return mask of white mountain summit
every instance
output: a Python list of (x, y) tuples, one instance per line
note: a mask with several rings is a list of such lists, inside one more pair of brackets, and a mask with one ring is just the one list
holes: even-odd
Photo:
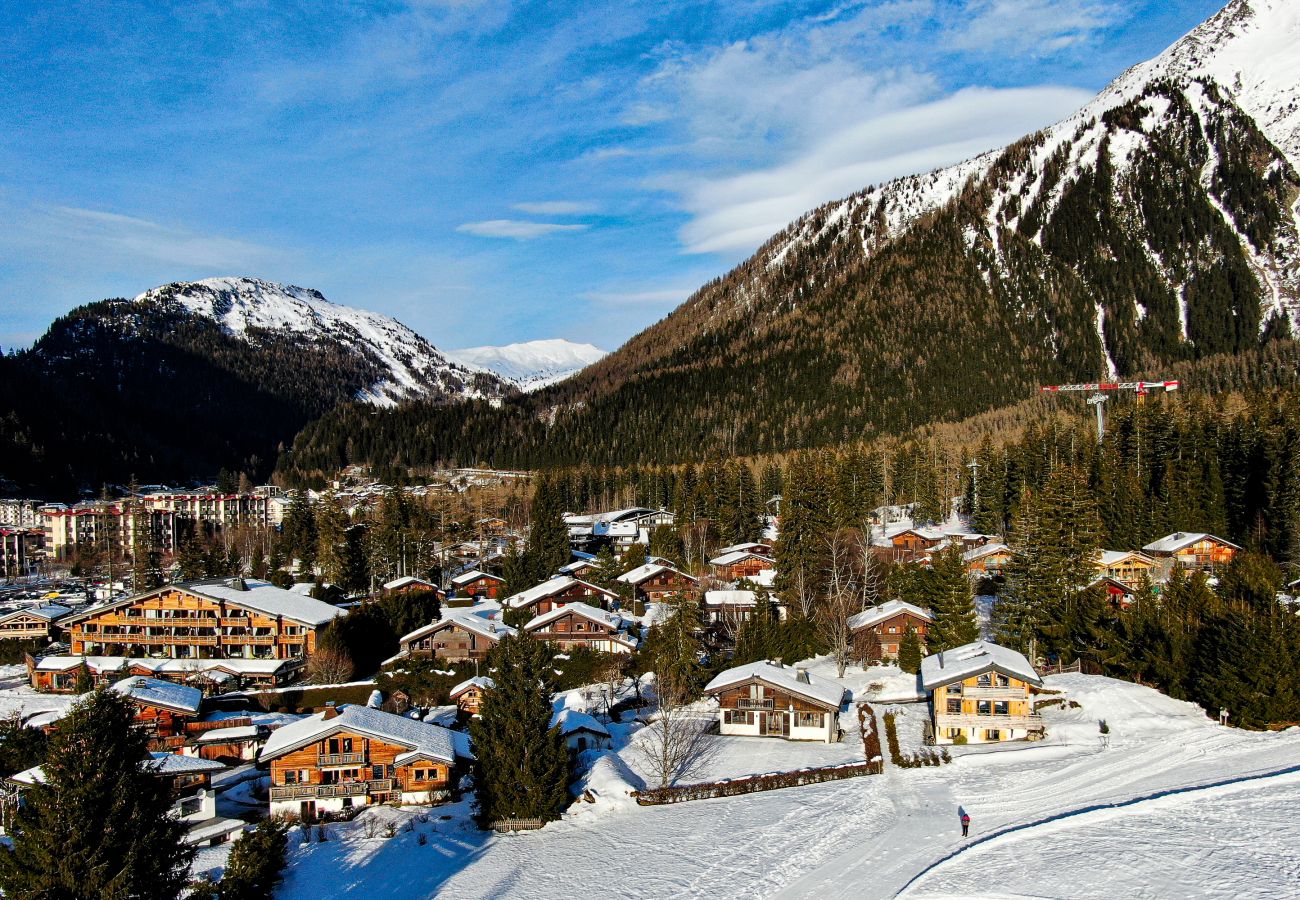
[(514, 384), (524, 391), (533, 391), (563, 380), (604, 357), (607, 352), (587, 343), (577, 343), (562, 339), (544, 339), (498, 346), (486, 346), (444, 351), (446, 356), (468, 367), (493, 373)]

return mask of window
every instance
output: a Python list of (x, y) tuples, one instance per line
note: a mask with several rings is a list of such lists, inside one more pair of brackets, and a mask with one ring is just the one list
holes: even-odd
[(297, 772), (296, 770), (287, 770), (283, 773), (284, 779), (284, 784), (291, 785), (298, 783)]
[(992, 678), (990, 674), (986, 673), (978, 676), (977, 680), (977, 684), (982, 687), (987, 687), (992, 685)]
[(372, 767), (372, 779), (376, 780), (380, 780), (384, 778), (384, 765), (376, 765)]
[(891, 626), (887, 629), (889, 634), (896, 634), (898, 630), (896, 626)]
[(986, 731), (987, 740), (992, 741), (997, 741), (1001, 739), (1000, 733), (1000, 729), (990, 729)]
[(822, 728), (825, 721), (825, 714), (818, 712), (797, 712), (795, 715), (795, 727)]
[(1001, 687), (1005, 687), (1009, 686), (1009, 680), (1007, 676), (1000, 674), (996, 676), (996, 682), (997, 686)]
[(189, 817), (202, 811), (202, 799), (197, 797), (183, 799), (179, 810), (181, 817)]
[(726, 724), (733, 725), (752, 725), (754, 721), (752, 712), (739, 710), (726, 710)]
[(353, 739), (349, 737), (342, 738), (342, 753), (349, 753), (353, 752)]
[(992, 715), (992, 705), (990, 701), (984, 700), (979, 700), (977, 703), (977, 715)]
[(418, 782), (422, 782), (426, 780), (427, 776), (427, 771), (423, 769), (417, 769), (413, 771), (413, 781)]
[(947, 737), (954, 739), (962, 736), (963, 732), (963, 729), (954, 727), (948, 729)]
[(994, 709), (993, 711), (995, 715), (1009, 715), (1009, 701), (996, 701), (994, 704)]
[(962, 702), (960, 698), (947, 698), (947, 714), (960, 714), (962, 711)]

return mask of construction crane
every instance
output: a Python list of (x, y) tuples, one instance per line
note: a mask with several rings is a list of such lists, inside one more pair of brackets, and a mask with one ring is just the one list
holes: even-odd
[(1168, 393), (1179, 389), (1181, 383), (1176, 380), (1160, 381), (1110, 382), (1057, 385), (1040, 387), (1040, 393), (1079, 392), (1093, 392), (1087, 399), (1088, 404), (1094, 406), (1096, 413), (1098, 437), (1099, 442), (1103, 439), (1105, 431), (1104, 405), (1108, 398), (1104, 391), (1134, 391), (1140, 399), (1151, 393), (1158, 392)]

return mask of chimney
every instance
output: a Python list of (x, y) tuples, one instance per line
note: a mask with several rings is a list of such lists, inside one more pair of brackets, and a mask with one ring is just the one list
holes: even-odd
[(782, 657), (775, 657), (771, 659), (770, 664), (778, 668), (783, 668), (783, 664)]
[(338, 716), (339, 714), (335, 701), (327, 701), (325, 709), (322, 715), (322, 719), (323, 721), (332, 719)]
[(248, 591), (249, 589), (245, 579), (241, 576), (237, 576), (230, 580), (229, 584), (234, 590), (241, 591)]
[(807, 669), (803, 667), (796, 667), (796, 679), (799, 683), (808, 684), (810, 683), (809, 676)]

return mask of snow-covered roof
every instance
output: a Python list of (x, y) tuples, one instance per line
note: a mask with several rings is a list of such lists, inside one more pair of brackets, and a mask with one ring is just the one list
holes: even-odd
[(766, 556), (771, 554), (771, 546), (765, 543), (753, 542), (743, 542), (720, 548), (716, 551), (719, 556), (736, 552), (752, 552)]
[(598, 593), (612, 598), (618, 596), (610, 591), (569, 576), (558, 575), (524, 591), (515, 594), (505, 599), (504, 604), (509, 607), (516, 608), (532, 605), (540, 600), (554, 595), (576, 585), (582, 585), (594, 593)]
[(194, 739), (196, 743), (215, 743), (234, 742), (257, 739), (262, 731), (257, 725), (247, 725), (245, 726), (235, 726), (208, 730), (197, 735)]
[(158, 774), (168, 776), (174, 776), (207, 772), (215, 772), (227, 769), (226, 765), (217, 761), (174, 753), (158, 752), (152, 752), (152, 763), (146, 763), (146, 767)]
[(930, 526), (916, 526), (909, 523), (901, 523), (884, 528), (882, 534), (883, 539), (889, 540), (907, 533), (914, 533), (926, 540), (940, 541), (947, 536), (942, 529)]
[(932, 623), (934, 619), (932, 615), (928, 610), (898, 599), (893, 599), (879, 605), (856, 614), (848, 619), (848, 626), (853, 630), (869, 627), (899, 615), (908, 614), (921, 619), (928, 623)]
[(705, 592), (704, 599), (705, 604), (709, 606), (755, 606), (757, 602), (756, 592), (748, 590), (710, 590)]
[(450, 699), (454, 699), (464, 692), (476, 687), (481, 690), (489, 690), (495, 687), (494, 680), (486, 676), (476, 676), (460, 683), (453, 688), (449, 694)]
[(87, 609), (71, 617), (68, 622), (81, 621), (113, 607), (131, 605), (144, 596), (163, 590), (181, 590), (210, 600), (229, 603), (268, 615), (282, 617), (304, 625), (319, 626), (346, 614), (345, 610), (295, 592), (277, 587), (268, 582), (249, 579), (242, 581), (243, 587), (239, 587), (241, 579), (230, 579), (223, 581), (177, 583), (157, 590), (135, 595)]
[(1145, 562), (1153, 565), (1155, 561), (1143, 553), (1138, 551), (1121, 551), (1103, 550), (1099, 552), (1098, 563), (1100, 566), (1107, 567), (1112, 566), (1131, 558)]
[(142, 705), (160, 707), (184, 713), (197, 714), (202, 701), (202, 692), (197, 688), (143, 676), (130, 676), (113, 684), (111, 689)]
[(1176, 532), (1146, 545), (1141, 549), (1148, 553), (1175, 553), (1202, 540), (1210, 540), (1237, 550), (1241, 549), (1239, 546), (1216, 536), (1205, 533), (1192, 533)]
[(617, 581), (632, 585), (637, 585), (664, 572), (671, 572), (694, 583), (695, 579), (679, 571), (671, 566), (655, 563), (646, 563), (618, 576)]
[(471, 569), (452, 578), (451, 581), (453, 585), (462, 586), (468, 584), (480, 579), (485, 578), (499, 582), (503, 582), (502, 578), (482, 571), (477, 569)]
[(761, 553), (745, 550), (738, 550), (732, 552), (724, 553), (716, 557), (709, 560), (710, 564), (716, 566), (725, 566), (735, 564), (749, 558), (756, 558), (772, 564), (775, 561), (770, 557)]
[(490, 620), (469, 610), (457, 609), (445, 610), (440, 619), (403, 636), (398, 641), (403, 644), (422, 638), (437, 631), (454, 625), (494, 641), (506, 635), (516, 633), (516, 629), (501, 622)]
[(51, 603), (17, 609), (0, 616), (0, 624), (22, 615), (29, 615), (53, 621), (72, 612), (71, 607)]
[(927, 691), (989, 671), (995, 670), (1005, 675), (1019, 679), (1035, 685), (1041, 684), (1041, 679), (1026, 658), (1017, 651), (986, 641), (978, 641), (927, 656), (922, 660), (921, 671), (922, 686)]
[(284, 668), (297, 665), (301, 661), (285, 659), (163, 659), (110, 656), (62, 656), (52, 655), (40, 658), (35, 667), (37, 671), (65, 672), (79, 667), (84, 661), (90, 670), (97, 673), (114, 672), (127, 668), (141, 668), (156, 674), (202, 674), (224, 670), (241, 675), (272, 675)]
[(990, 542), (990, 543), (975, 547), (963, 553), (962, 556), (963, 561), (970, 562), (992, 555), (1011, 552), (1007, 544), (997, 542)]
[(621, 627), (623, 620), (619, 614), (608, 612), (581, 602), (572, 602), (536, 616), (525, 625), (526, 630), (530, 631), (540, 628), (565, 615), (571, 613), (615, 630)]
[(797, 695), (819, 704), (838, 709), (843, 699), (844, 689), (839, 683), (813, 674), (802, 668), (785, 666), (775, 661), (761, 660), (722, 671), (705, 686), (705, 693), (714, 694), (754, 679), (786, 692)]
[(273, 731), (259, 755), (260, 760), (267, 761), (341, 731), (354, 732), (379, 740), (408, 748), (406, 753), (396, 756), (395, 765), (401, 765), (421, 757), (452, 763), (456, 756), (456, 746), (449, 729), (356, 704), (338, 707), (337, 714), (330, 716), (330, 709)]
[(562, 734), (567, 735), (580, 731), (587, 731), (605, 737), (610, 737), (610, 733), (606, 727), (591, 715), (575, 709), (565, 708), (554, 714), (551, 723), (552, 727), (559, 725)]
[(394, 590), (415, 585), (421, 585), (430, 590), (437, 590), (437, 586), (423, 579), (412, 576), (403, 576), (385, 583), (383, 586), (385, 590)]

